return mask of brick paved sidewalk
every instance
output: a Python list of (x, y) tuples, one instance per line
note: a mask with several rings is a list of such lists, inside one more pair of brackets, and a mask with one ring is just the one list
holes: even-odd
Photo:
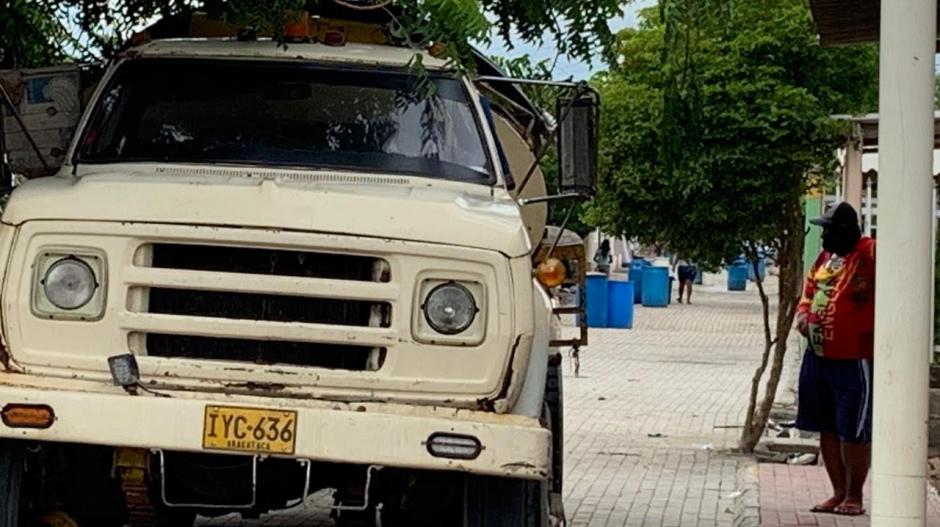
[(719, 278), (710, 276), (711, 286), (696, 288), (692, 306), (675, 304), (665, 309), (638, 309), (632, 331), (591, 330), (591, 345), (582, 352), (581, 377), (574, 377), (566, 367), (565, 378), (566, 473), (565, 503), (570, 527), (690, 527), (731, 526), (739, 472), (754, 460), (728, 452), (737, 445), (746, 408), (751, 375), (758, 362), (763, 340), (760, 306), (755, 292), (727, 293)]
[[(802, 526), (837, 527), (867, 527), (871, 524), (869, 514), (859, 517), (850, 517), (827, 514), (816, 514), (809, 512), (812, 506), (829, 498), (833, 493), (823, 466), (794, 466), (779, 464), (760, 464), (758, 470), (760, 493), (760, 507), (761, 527), (791, 527)], [(932, 500), (928, 509), (928, 525), (932, 527), (940, 527), (940, 512)], [(867, 496), (865, 502), (866, 508), (871, 507)]]

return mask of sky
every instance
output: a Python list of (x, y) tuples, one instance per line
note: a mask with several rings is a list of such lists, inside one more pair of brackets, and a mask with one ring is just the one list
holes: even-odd
[[(552, 60), (556, 57), (556, 48), (550, 41), (541, 47), (526, 43), (517, 45), (510, 50), (499, 37), (495, 36), (491, 45), (482, 49), (489, 55), (494, 55), (506, 57), (516, 57), (524, 55), (529, 55), (535, 63), (545, 59)], [(580, 61), (573, 61), (564, 56), (559, 58), (554, 73), (554, 78), (559, 80), (571, 77), (577, 80), (585, 79), (594, 73), (605, 68), (599, 57), (590, 64)], [(656, 4), (656, 0), (635, 0), (625, 7), (623, 16), (610, 20), (609, 25), (612, 31), (616, 32), (626, 27), (636, 27), (638, 22), (637, 15), (640, 10)]]

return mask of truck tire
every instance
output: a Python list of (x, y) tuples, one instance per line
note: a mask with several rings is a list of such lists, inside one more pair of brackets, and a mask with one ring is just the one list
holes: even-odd
[[(25, 450), (17, 442), (7, 441), (0, 441), (0, 527), (20, 527), (22, 515), (26, 513), (23, 506), (23, 484), (25, 468)], [(26, 525), (26, 520), (22, 517), (22, 523)]]
[(463, 527), (548, 527), (548, 481), (534, 481), (482, 476), (467, 476), (465, 480), (464, 513)]
[(561, 496), (563, 492), (564, 457), (564, 423), (562, 361), (562, 357), (559, 353), (550, 359), (547, 373), (545, 399), (549, 412), (552, 437), (552, 481), (550, 491)]

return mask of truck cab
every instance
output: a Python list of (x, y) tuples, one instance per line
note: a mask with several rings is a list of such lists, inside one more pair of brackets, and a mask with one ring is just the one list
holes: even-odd
[[(546, 229), (544, 204), (522, 205), (513, 168), (535, 159), (530, 136), (483, 96), (480, 85), (427, 52), (382, 44), (301, 42), (282, 47), (267, 39), (189, 38), (155, 40), (130, 48), (112, 63), (88, 106), (62, 167), (55, 176), (31, 180), (13, 190), (0, 221), (2, 347), (0, 359), (0, 527), (26, 526), (51, 511), (63, 511), (82, 525), (191, 525), (195, 516), (239, 512), (248, 517), (298, 504), (318, 489), (334, 489), (333, 507), (339, 525), (547, 526), (560, 511), (559, 437), (548, 402), (559, 389), (550, 288), (539, 281), (534, 255)], [(540, 171), (528, 194), (546, 192)]]

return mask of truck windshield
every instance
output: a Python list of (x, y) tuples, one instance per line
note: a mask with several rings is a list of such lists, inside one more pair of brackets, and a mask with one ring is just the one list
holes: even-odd
[(494, 183), (492, 168), (481, 138), (480, 125), (463, 84), (452, 77), (430, 74), (434, 90), (418, 82), (416, 77), (401, 70), (362, 69), (253, 61), (168, 59), (133, 59), (121, 65), (104, 91), (83, 136), (75, 158), (77, 163), (164, 162), (266, 165), (387, 172), (488, 184)]

